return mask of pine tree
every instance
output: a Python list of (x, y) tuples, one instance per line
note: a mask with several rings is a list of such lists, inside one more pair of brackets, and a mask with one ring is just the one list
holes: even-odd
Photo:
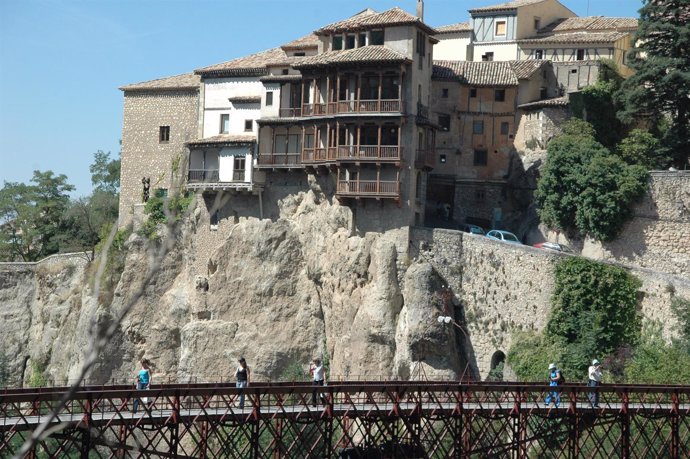
[(636, 73), (623, 83), (619, 98), (624, 107), (619, 113), (619, 117), (626, 122), (630, 122), (637, 118), (645, 118), (663, 125), (662, 119), (667, 118), (671, 122), (662, 134), (662, 143), (678, 167), (684, 167), (687, 163), (690, 152), (690, 72), (690, 0), (643, 0), (643, 6), (640, 10), (640, 20), (639, 27), (634, 39), (635, 47), (629, 54), (628, 64)]

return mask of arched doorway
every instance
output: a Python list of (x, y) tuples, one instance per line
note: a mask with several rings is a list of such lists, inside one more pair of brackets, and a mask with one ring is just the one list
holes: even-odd
[(492, 356), (490, 366), (490, 371), (487, 377), (487, 380), (492, 381), (502, 381), (504, 372), (505, 361), (506, 357), (504, 352), (497, 350)]

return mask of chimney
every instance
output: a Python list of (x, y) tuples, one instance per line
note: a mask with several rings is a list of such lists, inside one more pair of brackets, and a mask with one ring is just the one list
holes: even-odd
[(424, 20), (424, 0), (417, 0), (416, 12), (416, 16), (422, 21)]

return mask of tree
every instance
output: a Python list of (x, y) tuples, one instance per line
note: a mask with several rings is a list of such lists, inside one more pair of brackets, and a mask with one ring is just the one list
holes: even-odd
[(641, 118), (659, 121), (665, 117), (670, 117), (670, 126), (663, 136), (662, 144), (677, 165), (681, 167), (686, 166), (690, 152), (690, 72), (690, 34), (687, 27), (690, 22), (690, 5), (687, 0), (643, 0), (643, 6), (640, 10), (640, 20), (639, 27), (634, 39), (636, 46), (629, 54), (628, 65), (636, 72), (624, 82), (617, 97), (623, 108), (618, 114), (619, 118), (626, 123)]
[(665, 155), (660, 143), (652, 134), (647, 131), (639, 129), (633, 129), (626, 138), (619, 143), (616, 149), (616, 154), (629, 165), (639, 165), (644, 167), (649, 170), (663, 168), (667, 167), (670, 159), (669, 157)]
[(119, 194), (120, 178), (120, 173), (121, 163), (120, 159), (110, 159), (110, 152), (106, 153), (99, 149), (94, 155), (94, 162), (88, 167), (92, 175), (92, 183), (94, 192), (101, 191), (115, 194)]
[(592, 126), (580, 120), (574, 120), (563, 125), (565, 134), (552, 140), (547, 147), (547, 159), (537, 186), (535, 197), (540, 218), (547, 225), (574, 233), (578, 232), (583, 235), (589, 235), (599, 240), (610, 240), (616, 235), (630, 214), (630, 205), (645, 192), (647, 173), (641, 166), (629, 166), (620, 159), (614, 156), (591, 136)]

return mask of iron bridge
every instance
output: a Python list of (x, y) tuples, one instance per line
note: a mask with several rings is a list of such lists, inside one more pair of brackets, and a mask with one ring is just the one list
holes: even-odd
[[(69, 388), (9, 389), (0, 392), (0, 458), (15, 456), (42, 422), (48, 426), (47, 435), (34, 442), (25, 457), (136, 458), (339, 458), (343, 459), (386, 458), (686, 458), (690, 457), (690, 386), (600, 386), (600, 407), (593, 407), (587, 396), (591, 388), (578, 384), (559, 386), (560, 405), (544, 405), (545, 397), (554, 389), (542, 384), (430, 382), (412, 381), (384, 382), (349, 381), (316, 388), (306, 383), (260, 383), (244, 389), (245, 405), (239, 408), (239, 390), (230, 384), (166, 384), (141, 392), (124, 385), (79, 387), (64, 404), (59, 402)], [(134, 413), (133, 401), (138, 398), (142, 406)]]

